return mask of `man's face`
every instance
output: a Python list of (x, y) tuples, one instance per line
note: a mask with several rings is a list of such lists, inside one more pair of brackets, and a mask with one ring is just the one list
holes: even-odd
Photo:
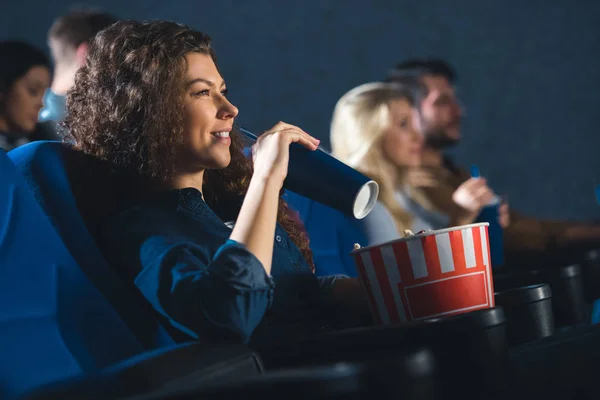
[(421, 104), (421, 122), (427, 148), (443, 149), (459, 143), (461, 137), (460, 130), (460, 126), (462, 114), (462, 110), (456, 97), (454, 89), (448, 80), (442, 76), (429, 75), (422, 78), (422, 82), (427, 88), (428, 94)]

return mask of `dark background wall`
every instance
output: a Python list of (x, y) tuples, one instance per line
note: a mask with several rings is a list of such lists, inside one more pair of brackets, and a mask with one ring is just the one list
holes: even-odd
[[(468, 112), (464, 121), (464, 141), (453, 152), (461, 164), (478, 163), (498, 193), (507, 194), (513, 207), (540, 217), (581, 218), (600, 218), (600, 208), (595, 201), (592, 188), (600, 182), (599, 133), (600, 111), (600, 47), (598, 22), (600, 1), (496, 0), (306, 0), (300, 1), (266, 0), (160, 1), (156, 0), (100, 0), (78, 4), (99, 6), (123, 18), (146, 19), (170, 19), (188, 24), (211, 35), (234, 102), (240, 109), (240, 123), (250, 129), (260, 132), (280, 120), (296, 124), (328, 143), (329, 123), (334, 104), (343, 93), (361, 83), (382, 79), (389, 68), (406, 57), (437, 56), (450, 60), (459, 72), (458, 92)], [(2, 1), (0, 17), (0, 39), (20, 37), (45, 47), (45, 34), (53, 19), (71, 6), (70, 0), (35, 1)]]

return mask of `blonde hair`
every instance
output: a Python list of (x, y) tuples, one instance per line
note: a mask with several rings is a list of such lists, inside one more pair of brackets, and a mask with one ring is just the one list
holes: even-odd
[(399, 232), (411, 227), (413, 220), (412, 216), (401, 208), (394, 194), (401, 183), (401, 170), (384, 156), (382, 143), (390, 121), (389, 105), (393, 100), (405, 99), (412, 107), (413, 103), (413, 97), (407, 87), (396, 83), (368, 83), (354, 88), (341, 97), (335, 107), (332, 119), (330, 133), (331, 137), (332, 153), (336, 158), (371, 178), (379, 184), (380, 190), (379, 199), (392, 215)]

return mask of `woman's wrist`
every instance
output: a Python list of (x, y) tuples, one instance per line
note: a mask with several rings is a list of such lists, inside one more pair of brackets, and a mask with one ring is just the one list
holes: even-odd
[(283, 186), (283, 181), (281, 178), (271, 175), (257, 174), (255, 173), (251, 178), (249, 187), (248, 192), (252, 191), (250, 190), (271, 193), (275, 192), (278, 196), (280, 191)]
[(274, 180), (270, 179), (262, 179), (252, 176), (249, 187), (245, 197), (235, 226), (231, 234), (230, 239), (235, 240), (246, 245), (247, 249), (256, 256), (263, 265), (267, 274), (270, 274), (273, 250), (273, 241), (276, 223), (279, 195), (281, 184)]

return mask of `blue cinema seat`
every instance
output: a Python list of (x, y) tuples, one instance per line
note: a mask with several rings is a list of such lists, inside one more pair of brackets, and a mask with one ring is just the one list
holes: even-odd
[(310, 246), (313, 251), (317, 276), (344, 274), (353, 277), (357, 276), (356, 268), (353, 259), (349, 254), (353, 249), (355, 243), (365, 245), (367, 240), (357, 221), (332, 208), (325, 206), (320, 203), (299, 195), (293, 192), (287, 191), (285, 197), (290, 207), (298, 211), (300, 218), (304, 224), (310, 239)]
[(100, 293), (81, 271), (46, 218), (42, 210), (4, 152), (0, 153), (0, 275), (0, 398), (7, 398), (41, 384), (90, 372), (143, 351), (143, 347)]
[(39, 141), (17, 148), (7, 154), (23, 177), (68, 250), (77, 264), (96, 288), (103, 294), (132, 331), (145, 349), (152, 349), (175, 343), (158, 320), (151, 308), (130, 284), (121, 279), (107, 264), (93, 238), (85, 217), (89, 220), (99, 221), (107, 217), (117, 202), (118, 188), (105, 166), (90, 157), (73, 150), (59, 142), (51, 141)]
[[(144, 392), (169, 384), (184, 388), (215, 377), (252, 376), (261, 373), (261, 367), (255, 355), (244, 346), (210, 346), (193, 343), (176, 344), (165, 334), (156, 328), (156, 318), (148, 314), (148, 320), (155, 319), (153, 328), (146, 336), (140, 331), (150, 325), (133, 314), (145, 314), (126, 292), (119, 292), (118, 283), (108, 283), (112, 279), (119, 281), (103, 262), (88, 233), (82, 226), (63, 227), (63, 231), (80, 235), (69, 239), (72, 246), (89, 246), (76, 252), (82, 261), (89, 264), (84, 268), (80, 267), (32, 194), (31, 189), (4, 152), (0, 152), (0, 399), (11, 399), (39, 389), (41, 396), (48, 392), (42, 388), (68, 382), (96, 377), (98, 383), (95, 391), (99, 396), (104, 390), (106, 399), (122, 393), (132, 394)], [(60, 192), (68, 183), (58, 163), (62, 145), (55, 143), (39, 143), (10, 154), (30, 173), (28, 177), (48, 206), (53, 201), (60, 201)], [(81, 222), (76, 208), (69, 202), (71, 194), (62, 193), (63, 202), (53, 217), (55, 223)], [(121, 301), (118, 305), (120, 314), (109, 299)], [(44, 189), (55, 193), (56, 197), (48, 194), (44, 197)], [(106, 289), (115, 290), (106, 296)], [(142, 337), (147, 343), (141, 343), (138, 337)]]

